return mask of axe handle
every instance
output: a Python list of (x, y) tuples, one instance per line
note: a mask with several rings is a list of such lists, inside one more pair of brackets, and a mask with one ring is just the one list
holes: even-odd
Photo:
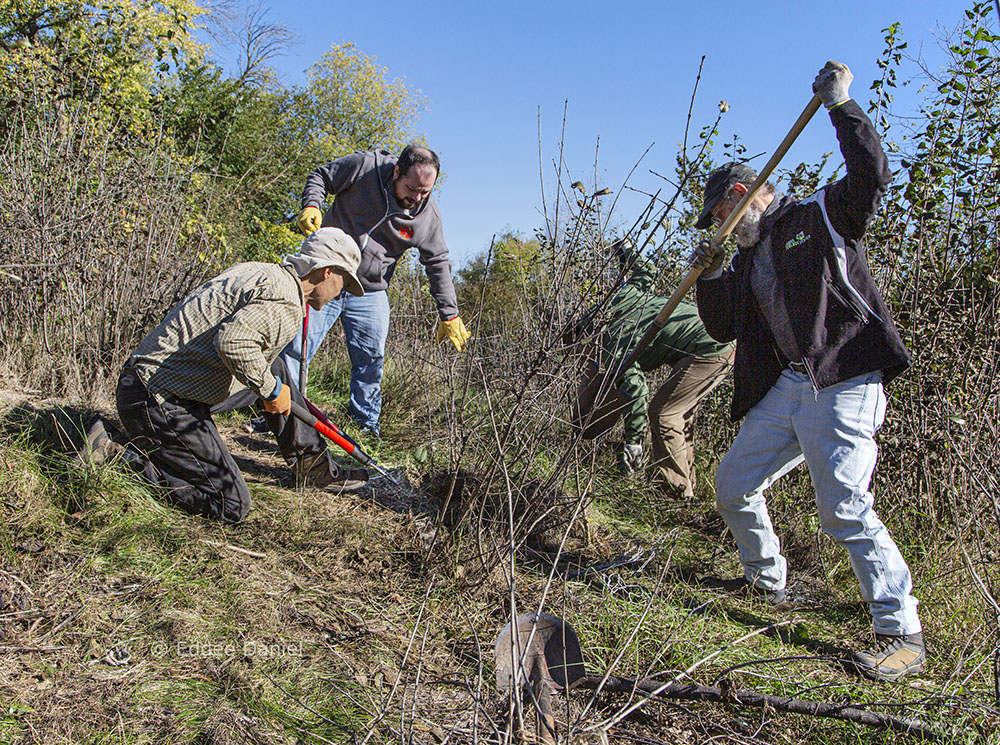
[[(733, 211), (720, 227), (711, 240), (712, 246), (719, 246), (732, 231), (758, 192), (766, 183), (771, 174), (791, 146), (821, 105), (821, 100), (818, 95), (814, 95), (761, 171), (754, 182)], [(694, 285), (702, 272), (704, 267), (692, 267), (646, 331), (637, 345), (615, 370), (614, 376), (615, 380), (634, 363), (656, 335), (664, 326), (681, 301)]]

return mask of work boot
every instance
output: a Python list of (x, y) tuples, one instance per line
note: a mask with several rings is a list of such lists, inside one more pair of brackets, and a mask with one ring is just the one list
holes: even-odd
[(769, 605), (780, 608), (789, 605), (786, 589), (766, 589), (753, 584), (744, 577), (726, 579), (708, 576), (701, 579), (700, 584), (706, 587), (723, 590), (734, 595), (743, 595), (763, 598)]
[(304, 456), (300, 461), (300, 473), (306, 486), (336, 493), (354, 491), (364, 486), (370, 478), (367, 469), (349, 469), (337, 467), (333, 462), (328, 453), (325, 451), (311, 456)]
[(378, 443), (382, 442), (380, 426), (376, 425), (372, 426), (358, 423), (361, 431), (361, 436)]
[(91, 465), (98, 465), (103, 463), (111, 457), (123, 450), (123, 446), (113, 441), (107, 432), (102, 420), (98, 419), (90, 428), (87, 433), (84, 445), (76, 454), (76, 461), (85, 468)]
[(906, 675), (922, 672), (925, 668), (926, 660), (925, 648), (921, 633), (902, 635), (875, 634), (875, 643), (869, 647), (852, 654), (851, 661), (858, 672), (868, 678), (880, 681), (895, 681)]

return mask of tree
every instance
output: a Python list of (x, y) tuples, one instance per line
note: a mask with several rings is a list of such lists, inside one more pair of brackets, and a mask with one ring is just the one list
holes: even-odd
[(412, 126), (424, 103), (423, 96), (408, 90), (402, 80), (390, 80), (387, 70), (349, 44), (336, 45), (309, 69), (310, 84), (302, 88), (283, 89), (273, 76), (260, 73), (226, 79), (218, 67), (196, 63), (182, 69), (168, 95), (172, 132), (199, 169), (219, 175), (217, 207), (227, 213), (223, 219), (239, 256), (258, 259), (273, 258), (301, 239), (293, 221), (299, 210), (299, 196), (309, 173), (316, 167), (357, 150), (381, 147), (396, 151), (413, 138)]
[(134, 137), (152, 122), (150, 114), (158, 83), (183, 60), (200, 56), (202, 49), (192, 36), (194, 20), (202, 11), (194, 0), (100, 0), (91, 3), (80, 0), (10, 0), (0, 14), (0, 51), (4, 64), (0, 65), (0, 116), (6, 121), (14, 110), (32, 111), (40, 118), (55, 116), (68, 120), (71, 106), (88, 105), (87, 120), (97, 126), (118, 127)]
[(412, 138), (412, 128), (419, 113), (425, 106), (425, 99), (419, 91), (410, 91), (401, 79), (388, 80), (388, 70), (376, 64), (375, 59), (357, 50), (353, 44), (335, 45), (307, 70), (311, 83), (296, 95), (291, 131), (296, 132), (305, 154), (317, 164), (324, 163), (358, 149), (377, 147), (398, 150)]

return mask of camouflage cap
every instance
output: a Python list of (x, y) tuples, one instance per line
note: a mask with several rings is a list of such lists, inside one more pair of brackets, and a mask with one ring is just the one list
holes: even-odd
[(742, 183), (749, 187), (757, 179), (757, 172), (749, 166), (742, 163), (730, 162), (713, 171), (707, 181), (704, 194), (703, 207), (695, 224), (695, 228), (702, 229), (710, 227), (712, 223), (712, 217), (711, 210), (733, 184)]

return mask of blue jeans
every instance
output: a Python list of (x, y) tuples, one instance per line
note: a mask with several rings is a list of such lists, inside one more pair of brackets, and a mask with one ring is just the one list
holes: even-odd
[(909, 634), (921, 631), (909, 570), (899, 550), (873, 509), (873, 496), (868, 488), (878, 454), (874, 435), (885, 419), (886, 401), (879, 372), (859, 376), (815, 393), (808, 376), (786, 369), (767, 395), (750, 411), (716, 473), (716, 496), (718, 508), (738, 546), (746, 579), (765, 589), (782, 589), (786, 581), (786, 563), (767, 511), (763, 491), (805, 459), (814, 487), (821, 528), (849, 552), (851, 564), (874, 620), (875, 632), (883, 634)]
[[(381, 391), (385, 344), (389, 329), (390, 309), (386, 291), (367, 291), (363, 297), (357, 297), (345, 292), (338, 298), (327, 303), (320, 311), (309, 310), (307, 362), (313, 358), (326, 335), (339, 318), (343, 327), (346, 346), (352, 363), (349, 413), (357, 423), (378, 433), (382, 400)], [(298, 382), (301, 357), (301, 333), (285, 348), (281, 356), (288, 368), (291, 380)]]

